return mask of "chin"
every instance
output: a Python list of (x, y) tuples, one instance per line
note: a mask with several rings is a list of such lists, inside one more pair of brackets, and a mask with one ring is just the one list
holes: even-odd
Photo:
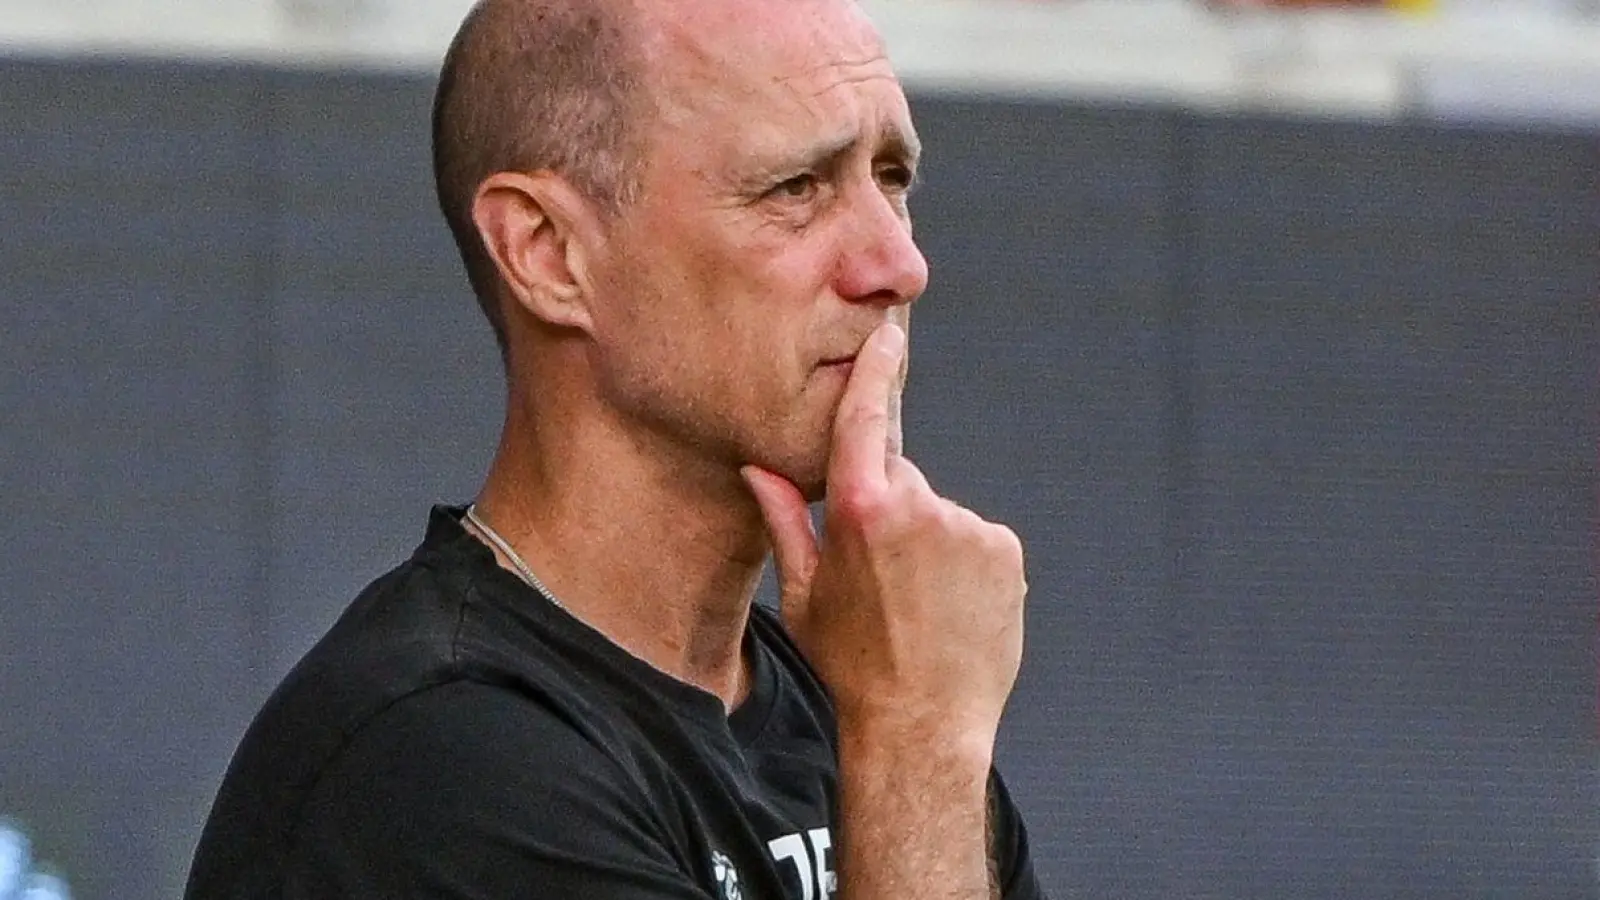
[(807, 504), (821, 502), (826, 496), (827, 485), (825, 477), (798, 481), (796, 485)]
[(769, 457), (770, 462), (762, 465), (770, 471), (781, 476), (793, 484), (807, 503), (815, 503), (825, 499), (827, 484), (828, 457), (826, 452)]
[(795, 486), (807, 503), (818, 503), (825, 497), (830, 459), (831, 434), (829, 429), (789, 429), (774, 429), (764, 444), (750, 444), (745, 458), (773, 473), (781, 476)]

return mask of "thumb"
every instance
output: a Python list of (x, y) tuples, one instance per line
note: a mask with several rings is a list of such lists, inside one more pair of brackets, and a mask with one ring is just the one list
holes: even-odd
[(810, 594), (811, 579), (819, 556), (816, 535), (807, 505), (798, 488), (786, 479), (755, 466), (744, 466), (741, 473), (760, 507), (772, 545), (777, 567), (781, 598), (781, 610), (787, 620), (801, 614)]

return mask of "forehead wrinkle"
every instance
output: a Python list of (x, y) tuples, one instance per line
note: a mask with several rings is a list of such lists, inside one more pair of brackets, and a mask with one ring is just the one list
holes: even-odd
[(809, 94), (810, 98), (814, 99), (840, 87), (864, 83), (879, 80), (885, 80), (898, 84), (898, 80), (893, 75), (886, 73), (865, 73), (839, 79), (817, 89)]
[[(856, 59), (836, 59), (818, 63), (798, 72), (775, 76), (775, 80), (787, 80), (812, 76), (833, 69), (851, 69), (864, 68), (881, 64), (887, 67), (890, 61), (885, 54), (880, 52)], [(856, 81), (872, 77), (883, 77), (894, 78), (891, 71), (856, 76), (852, 76), (847, 80)]]
[[(796, 82), (831, 69), (844, 68), (862, 68), (880, 63), (887, 64), (887, 57), (879, 55), (859, 61), (821, 64), (801, 75), (774, 76), (773, 82), (787, 89), (787, 93), (809, 108), (814, 101), (839, 88), (881, 80), (897, 86), (899, 81), (892, 71), (866, 72), (847, 76), (827, 83), (807, 93), (802, 94)], [(913, 126), (908, 121), (903, 128), (892, 111), (885, 111), (877, 124), (878, 137), (889, 149), (897, 150), (914, 159), (920, 157), (921, 145)], [(858, 128), (853, 128), (851, 144), (856, 144), (865, 139)], [(817, 145), (840, 145), (841, 139), (819, 141)]]
[[(836, 34), (808, 28), (805, 36), (772, 44), (773, 35), (746, 32), (755, 44), (721, 39), (706, 27), (707, 18), (667, 16), (649, 40), (657, 69), (666, 120), (676, 125), (698, 124), (679, 115), (748, 101), (766, 109), (757, 117), (834, 124), (825, 134), (785, 153), (773, 147), (777, 155), (793, 160), (800, 156), (834, 156), (869, 142), (916, 160), (920, 144), (900, 108), (868, 111), (879, 103), (847, 91), (838, 108), (825, 97), (833, 89), (882, 80), (888, 85), (900, 85), (877, 36), (852, 40), (840, 47)], [(770, 71), (753, 78), (736, 77), (739, 69), (765, 68), (776, 62), (788, 71)], [(821, 53), (808, 60), (794, 56), (808, 50)], [(841, 126), (840, 115), (856, 121), (847, 128)], [(787, 58), (790, 65), (784, 66), (773, 54)], [(868, 122), (857, 118), (867, 112)]]

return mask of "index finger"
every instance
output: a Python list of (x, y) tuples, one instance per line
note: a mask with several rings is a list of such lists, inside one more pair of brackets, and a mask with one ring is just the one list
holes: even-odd
[(886, 480), (886, 461), (891, 452), (898, 452), (899, 437), (898, 408), (899, 379), (906, 342), (905, 332), (897, 325), (887, 322), (872, 333), (857, 354), (835, 418), (828, 481), (834, 484), (875, 485)]

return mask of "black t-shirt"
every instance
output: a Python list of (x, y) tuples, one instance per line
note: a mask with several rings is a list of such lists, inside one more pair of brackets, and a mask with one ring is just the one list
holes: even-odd
[[(745, 639), (755, 662), (752, 694), (729, 716), (717, 698), (652, 668), (549, 602), (497, 565), (491, 551), (460, 526), (461, 508), (434, 508), (425, 539), (412, 558), (368, 587), (274, 693), (245, 736), (222, 785), (195, 857), (186, 895), (190, 900), (290, 898), (592, 898), (602, 900), (825, 900), (835, 890), (833, 835), (836, 762), (834, 724), (826, 694), (770, 610), (756, 606)], [(1041, 898), (1020, 818), (997, 775), (991, 781), (1000, 881), (1009, 900)]]

